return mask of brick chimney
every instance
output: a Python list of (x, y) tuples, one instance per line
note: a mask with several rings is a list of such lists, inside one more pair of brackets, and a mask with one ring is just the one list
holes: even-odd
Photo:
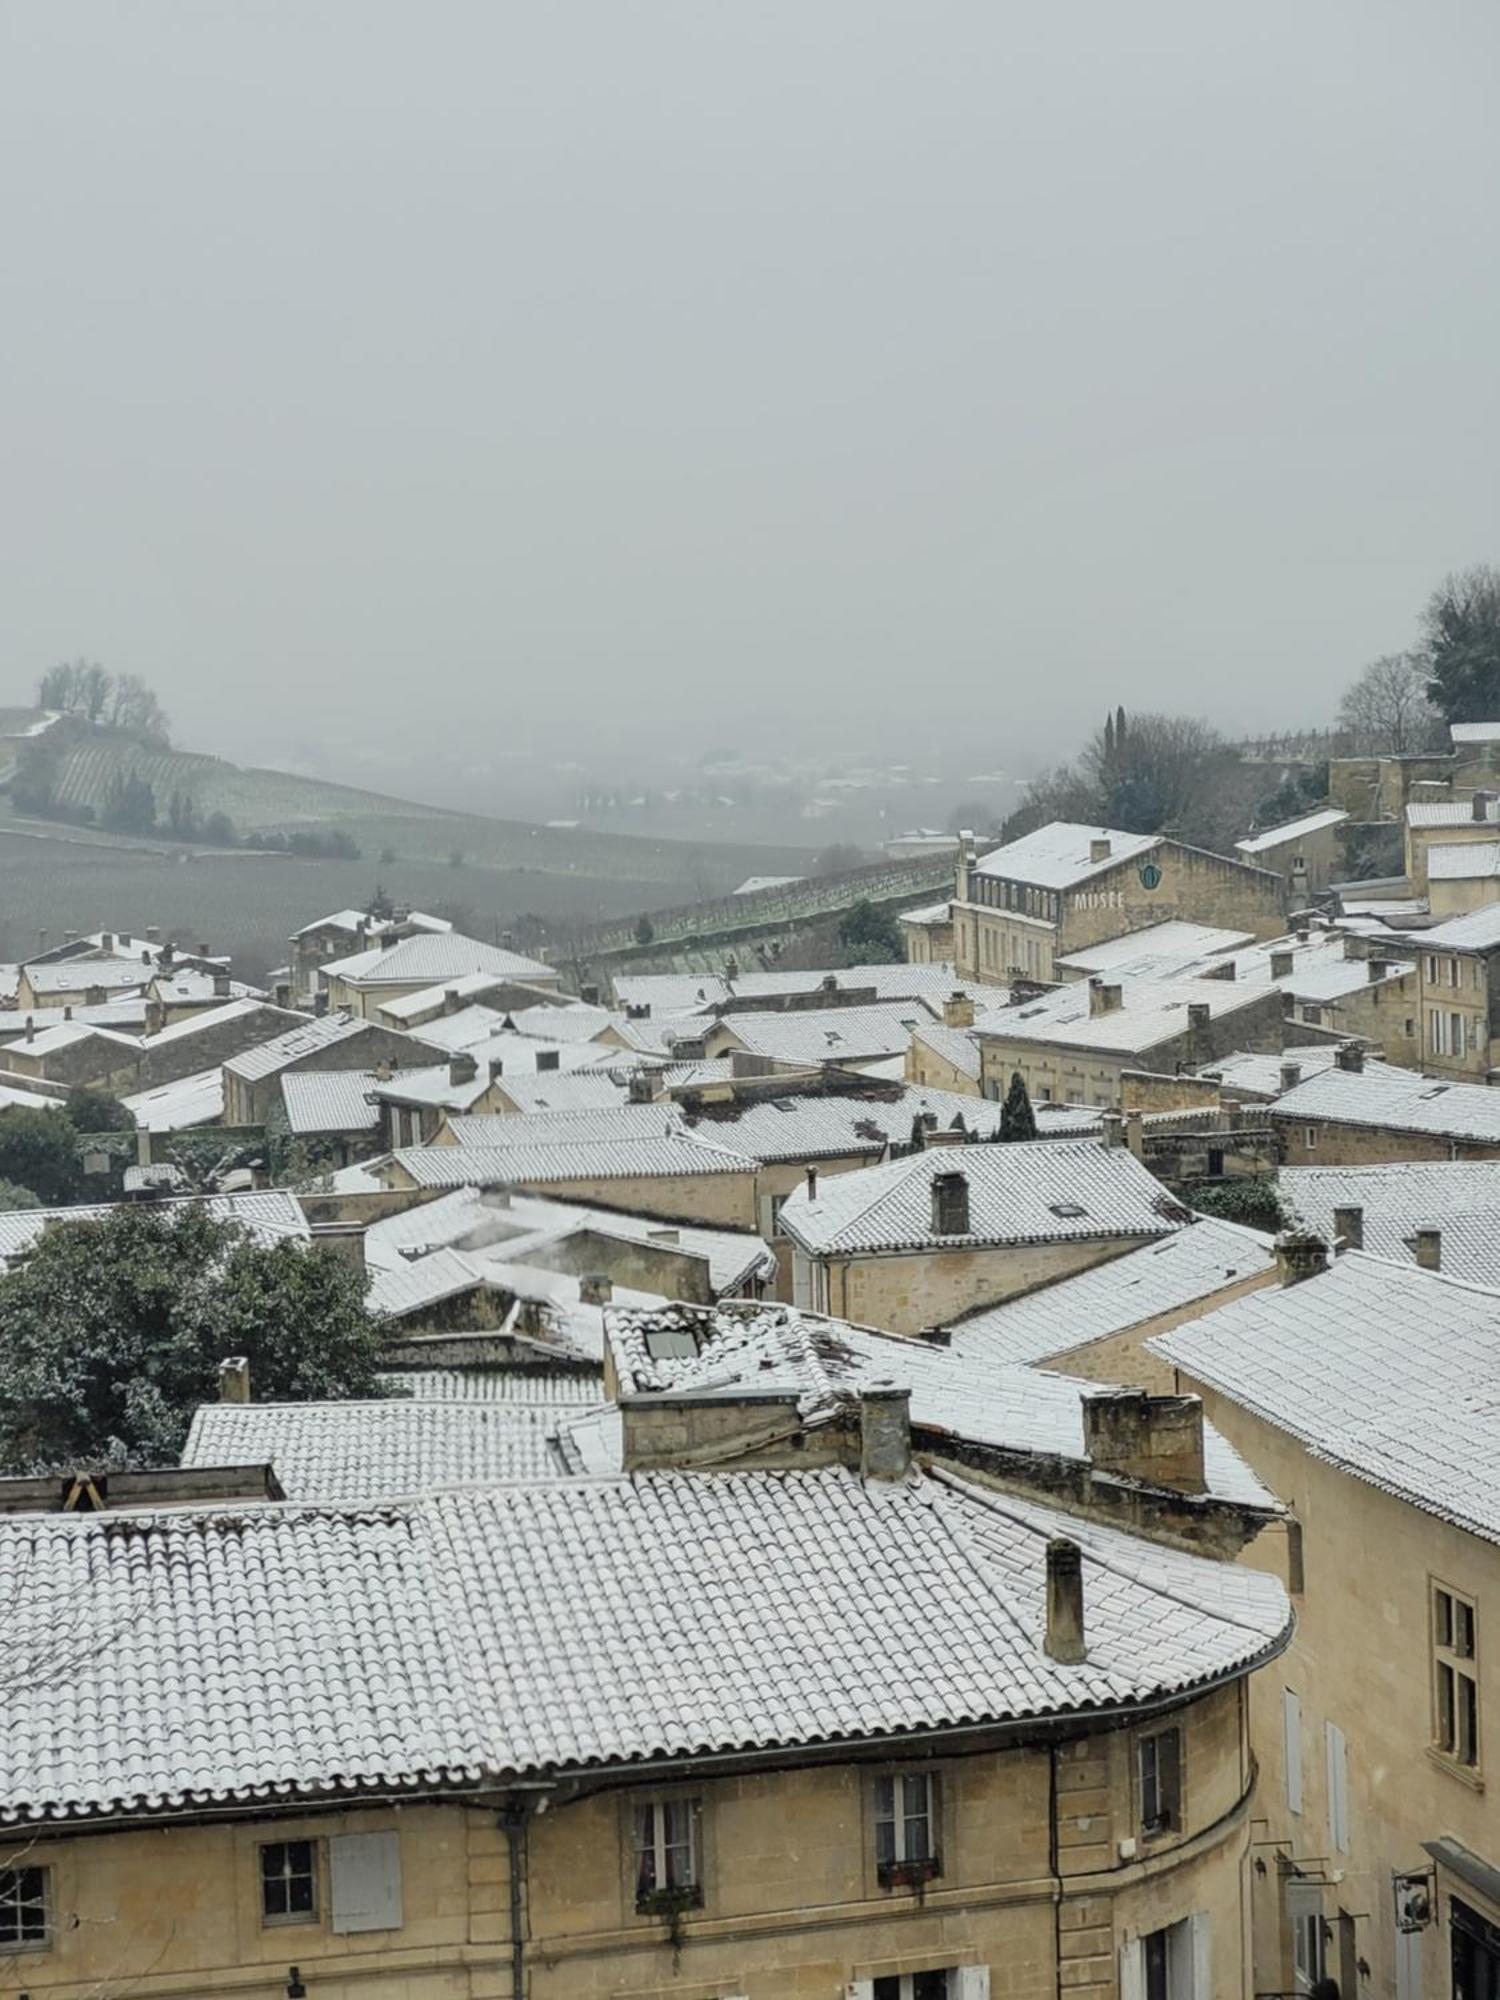
[(905, 1479), (911, 1467), (909, 1389), (889, 1382), (869, 1382), (859, 1391), (860, 1475), (867, 1480), (893, 1482)]
[(1364, 1246), (1364, 1211), (1361, 1205), (1335, 1206), (1332, 1219), (1336, 1250), (1362, 1250)]
[(1110, 1389), (1085, 1394), (1082, 1402), (1085, 1447), (1092, 1464), (1101, 1471), (1185, 1493), (1201, 1493), (1205, 1490), (1203, 1413), (1201, 1399), (1192, 1395), (1152, 1395), (1137, 1389)]
[(943, 1003), (943, 1023), (946, 1027), (959, 1029), (972, 1027), (975, 1019), (974, 1003), (971, 996), (961, 990), (955, 990)]
[(1279, 1279), (1283, 1286), (1291, 1286), (1324, 1272), (1327, 1267), (1328, 1249), (1324, 1239), (1312, 1231), (1292, 1229), (1285, 1232), (1277, 1239), (1275, 1247)]
[(1093, 836), (1090, 841), (1090, 863), (1096, 864), (1109, 860), (1112, 852), (1112, 843), (1109, 836)]
[(1442, 1263), (1442, 1231), (1431, 1226), (1417, 1229), (1410, 1240), (1416, 1264), (1422, 1269), (1435, 1272), (1440, 1271)]
[(955, 1169), (935, 1174), (931, 1183), (931, 1233), (940, 1236), (968, 1235), (971, 1226), (969, 1181), (965, 1173)]
[(1358, 1074), (1364, 1071), (1364, 1049), (1362, 1044), (1350, 1042), (1339, 1045), (1335, 1055), (1335, 1064), (1339, 1070), (1349, 1073)]
[(242, 1356), (223, 1359), (218, 1369), (219, 1400), (224, 1403), (247, 1404), (251, 1401), (250, 1371), (248, 1358)]
[(1086, 1659), (1081, 1551), (1077, 1543), (1065, 1537), (1053, 1537), (1046, 1544), (1046, 1600), (1044, 1649), (1048, 1656), (1060, 1663), (1077, 1665)]

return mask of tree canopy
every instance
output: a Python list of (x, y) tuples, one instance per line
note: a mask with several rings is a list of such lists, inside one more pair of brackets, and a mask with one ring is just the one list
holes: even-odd
[(0, 1179), (30, 1190), (44, 1206), (54, 1206), (75, 1199), (81, 1168), (77, 1129), (66, 1115), (52, 1110), (34, 1110), (20, 1105), (0, 1109)]
[(94, 1134), (115, 1131), (136, 1131), (136, 1120), (127, 1107), (116, 1097), (106, 1091), (84, 1086), (76, 1086), (69, 1091), (63, 1107), (63, 1114), (78, 1133)]
[(1026, 1085), (1019, 1072), (1013, 1072), (1005, 1099), (1002, 1104), (998, 1136), (1002, 1143), (1034, 1140), (1037, 1136), (1037, 1126), (1034, 1112)]
[(79, 717), (90, 724), (119, 730), (152, 747), (165, 748), (170, 744), (168, 720), (157, 696), (138, 673), (111, 674), (99, 664), (81, 658), (49, 668), (39, 679), (37, 698), (39, 707)]
[(1444, 737), (1442, 718), (1428, 697), (1429, 668), (1421, 653), (1385, 654), (1368, 665), (1345, 692), (1339, 708), (1338, 723), (1354, 753), (1404, 755), (1443, 747)]
[(861, 898), (846, 911), (839, 924), (838, 937), (849, 965), (889, 963), (901, 960), (904, 956), (903, 939), (896, 919), (887, 911), (878, 908), (866, 898)]
[(379, 1331), (364, 1305), (364, 1278), (350, 1263), (293, 1242), (265, 1246), (198, 1204), (117, 1207), (104, 1219), (64, 1222), (46, 1231), (28, 1257), (0, 1279), (0, 1342), (7, 1364), (0, 1376), (0, 1469), (11, 1471), (88, 1464), (166, 1465), (177, 1462), (195, 1407), (217, 1397), (220, 1361), (243, 1355), (257, 1400), (341, 1399), (375, 1394)]
[(1478, 565), (1447, 576), (1429, 599), (1422, 618), (1422, 658), (1427, 670), (1427, 697), (1448, 723), (1490, 721), (1500, 717), (1500, 572), (1488, 565)]

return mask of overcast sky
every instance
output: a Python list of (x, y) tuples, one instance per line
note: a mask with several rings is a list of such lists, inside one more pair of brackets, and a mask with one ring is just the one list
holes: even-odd
[(1363, 660), (1408, 642), (1423, 595), (1446, 568), (1500, 555), (1497, 419), (1500, 10), (1489, 0), (1070, 0), (683, 0), (173, 0), (0, 0), (0, 616), (9, 699), (49, 661), (82, 653), (152, 678), (189, 743), (270, 758), (332, 745), (392, 777), (407, 745), (725, 740), (741, 720), (758, 740), (896, 741), (919, 710), (991, 761), (1071, 745), (1105, 701), (1186, 708), (1234, 726), (1322, 720)]

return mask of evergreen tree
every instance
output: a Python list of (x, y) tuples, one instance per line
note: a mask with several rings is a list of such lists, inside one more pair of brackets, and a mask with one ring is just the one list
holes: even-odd
[(1001, 1143), (1034, 1140), (1037, 1136), (1036, 1119), (1025, 1083), (1018, 1072), (1013, 1072), (1007, 1094), (1002, 1106), (999, 1134)]

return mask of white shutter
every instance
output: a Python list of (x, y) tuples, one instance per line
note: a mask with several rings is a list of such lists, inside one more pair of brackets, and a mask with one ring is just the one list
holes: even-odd
[(1120, 1946), (1119, 1959), (1119, 1986), (1120, 2000), (1144, 2000), (1144, 1956), (1142, 1943), (1137, 1939)]
[(1327, 1768), (1328, 1813), (1330, 1846), (1335, 1853), (1348, 1853), (1349, 1846), (1346, 1739), (1342, 1731), (1331, 1721), (1324, 1725)]
[(1397, 2000), (1422, 2000), (1422, 1934), (1418, 1932), (1396, 1932), (1396, 1984)]
[(984, 1965), (957, 1967), (954, 1985), (955, 2000), (990, 2000), (990, 1968)]
[(873, 2000), (874, 1984), (872, 1980), (856, 1980), (848, 1983), (845, 1988), (845, 2000)]
[(1302, 1810), (1302, 1759), (1300, 1698), (1293, 1690), (1285, 1689), (1283, 1695), (1283, 1738), (1285, 1783), (1287, 1808), (1291, 1813), (1300, 1814)]
[(1207, 1912), (1197, 1912), (1190, 1917), (1192, 1981), (1190, 1989), (1192, 2000), (1213, 2000), (1211, 1980), (1211, 1932), (1210, 1917)]
[(402, 1912), (399, 1836), (395, 1831), (337, 1836), (329, 1840), (331, 1903), (331, 1926), (335, 1934), (400, 1928)]

